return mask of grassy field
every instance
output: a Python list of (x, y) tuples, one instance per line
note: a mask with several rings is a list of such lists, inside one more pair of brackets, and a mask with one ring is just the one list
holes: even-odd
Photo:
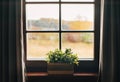
[[(59, 33), (54, 33), (50, 32), (48, 33), (28, 33), (27, 44), (27, 56), (28, 60), (30, 58), (34, 59), (39, 58), (37, 59), (42, 58), (46, 58), (47, 51), (48, 53), (51, 50), (55, 50), (53, 49), (59, 48)], [(71, 48), (74, 53), (78, 54), (78, 57), (81, 58), (94, 58), (94, 33), (86, 32), (88, 33), (81, 32), (77, 33), (73, 33), (70, 32), (66, 33), (60, 33), (62, 34), (61, 36), (62, 42), (61, 47), (62, 45), (62, 50), (65, 50), (65, 48)], [(63, 26), (65, 28), (69, 31), (70, 30), (78, 30), (76, 31), (83, 30), (91, 30), (95, 29), (93, 27), (93, 23), (90, 21), (80, 21), (76, 20), (74, 21), (65, 21), (63, 22), (62, 20), (63, 27), (62, 27), (61, 27), (64, 31)], [(59, 20), (49, 19), (42, 19), (37, 21), (32, 21), (34, 22), (33, 26), (30, 26), (32, 27), (28, 29), (31, 30), (54, 30), (52, 29), (56, 30), (55, 27), (55, 26), (59, 24), (55, 24), (57, 23), (55, 22)], [(53, 24), (51, 28), (50, 27), (51, 25), (49, 24)], [(49, 22), (53, 21), (52, 22), (52, 23)], [(42, 24), (40, 23), (41, 21), (42, 23)]]
[[(34, 58), (32, 59), (37, 58), (46, 58), (46, 53), (51, 50), (53, 50), (57, 48), (58, 48), (58, 42), (57, 41), (55, 42), (51, 41), (47, 41), (46, 39), (46, 41), (42, 41), (41, 39), (41, 41), (37, 40), (28, 40), (27, 44), (28, 42), (27, 51), (27, 58), (29, 59), (30, 58)], [(94, 57), (93, 53), (94, 55), (93, 48), (94, 50), (94, 45), (91, 43), (76, 42), (64, 42), (62, 45), (63, 50), (66, 48), (71, 48), (74, 53), (78, 54), (79, 58), (94, 58)]]

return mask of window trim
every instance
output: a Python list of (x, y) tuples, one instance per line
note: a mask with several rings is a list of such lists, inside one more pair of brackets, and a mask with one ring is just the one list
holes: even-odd
[[(47, 71), (47, 65), (46, 61), (40, 60), (31, 61), (33, 60), (27, 60), (26, 49), (27, 51), (26, 44), (26, 19), (24, 18), (26, 18), (25, 14), (26, 16), (25, 9), (26, 9), (25, 4), (49, 4), (53, 3), (56, 4), (56, 3), (60, 5), (59, 7), (61, 7), (61, 3), (64, 4), (64, 3), (67, 4), (94, 4), (94, 19), (95, 17), (94, 21), (95, 19), (94, 24), (94, 29), (93, 31), (68, 31), (70, 32), (93, 32), (94, 34), (94, 61), (86, 60), (82, 60), (78, 61), (80, 62), (80, 65), (79, 66), (75, 66), (75, 72), (93, 72), (97, 73), (98, 71), (99, 55), (99, 51), (100, 35), (100, 0), (96, 0), (93, 2), (25, 2), (25, 0), (23, 2), (23, 29), (24, 41), (23, 41), (25, 45), (24, 44), (25, 58), (24, 56), (25, 60), (25, 61), (28, 72), (31, 71), (36, 71), (38, 70), (34, 70), (34, 68), (39, 69), (37, 68), (42, 68), (39, 70), (38, 71), (43, 72)], [(28, 33), (35, 32), (35, 33), (38, 32), (59, 32), (57, 31), (27, 31)], [(59, 27), (61, 27), (61, 15), (59, 15)], [(69, 32), (67, 31), (62, 31), (63, 32)], [(98, 29), (95, 28), (96, 26)], [(58, 9), (61, 10), (61, 8)], [(60, 30), (61, 32), (61, 28)], [(60, 48), (61, 50), (61, 47)]]

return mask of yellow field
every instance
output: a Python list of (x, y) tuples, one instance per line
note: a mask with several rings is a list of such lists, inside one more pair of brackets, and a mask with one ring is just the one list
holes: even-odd
[[(51, 50), (53, 50), (57, 48), (59, 48), (59, 33), (30, 33), (28, 34), (27, 49), (27, 56), (28, 60), (30, 58), (46, 58), (46, 53), (47, 53)], [(78, 54), (78, 57), (81, 58), (94, 58), (94, 33), (74, 33), (68, 32), (70, 33), (62, 33), (62, 37), (61, 37), (63, 41), (62, 44), (62, 49), (65, 50), (65, 48), (71, 48), (74, 53)], [(76, 20), (74, 21), (62, 21), (63, 24), (67, 22), (67, 24), (64, 25), (67, 25), (68, 23), (69, 28), (69, 30), (94, 30), (93, 25), (94, 24), (90, 21), (80, 21)], [(31, 29), (32, 30), (43, 30), (41, 29), (33, 26)], [(53, 21), (53, 19), (44, 19), (49, 21), (51, 20)], [(58, 21), (59, 20), (54, 20), (54, 21)], [(47, 29), (48, 31), (48, 28)]]
[[(57, 48), (58, 48), (58, 43), (56, 42), (50, 41), (46, 41), (42, 42), (44, 41), (29, 40), (28, 42), (27, 51), (27, 56), (28, 60), (30, 58), (46, 58), (46, 53), (51, 50), (53, 50)], [(94, 49), (94, 45), (92, 44), (85, 43), (81, 42), (73, 43), (75, 42), (66, 42), (68, 43), (64, 42), (62, 45), (64, 51), (65, 48), (71, 48), (73, 52), (78, 54), (79, 58), (94, 58), (94, 54), (93, 56), (94, 53), (93, 50)]]

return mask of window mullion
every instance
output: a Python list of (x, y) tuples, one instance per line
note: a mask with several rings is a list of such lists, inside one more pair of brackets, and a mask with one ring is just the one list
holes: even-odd
[(62, 27), (61, 22), (61, 0), (59, 0), (59, 47), (61, 50), (61, 32), (62, 34), (61, 29), (61, 25)]

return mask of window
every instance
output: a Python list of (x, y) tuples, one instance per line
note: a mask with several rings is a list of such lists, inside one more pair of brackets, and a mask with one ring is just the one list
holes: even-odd
[[(80, 68), (84, 69), (84, 67), (89, 67), (93, 68), (98, 66), (99, 45), (99, 41), (100, 17), (100, 5), (99, 0), (27, 0), (25, 1), (24, 2), (24, 32), (23, 30), (24, 36), (25, 50), (26, 54), (25, 56), (26, 62), (36, 62), (36, 61), (40, 62), (44, 61), (46, 57), (46, 53), (51, 50), (53, 50), (57, 48), (63, 50), (64, 52), (65, 48), (71, 48), (73, 52), (78, 54), (79, 59), (81, 63), (80, 62), (81, 65), (75, 69), (78, 71), (79, 71), (79, 67)], [(83, 64), (87, 63), (86, 64), (86, 65)]]

